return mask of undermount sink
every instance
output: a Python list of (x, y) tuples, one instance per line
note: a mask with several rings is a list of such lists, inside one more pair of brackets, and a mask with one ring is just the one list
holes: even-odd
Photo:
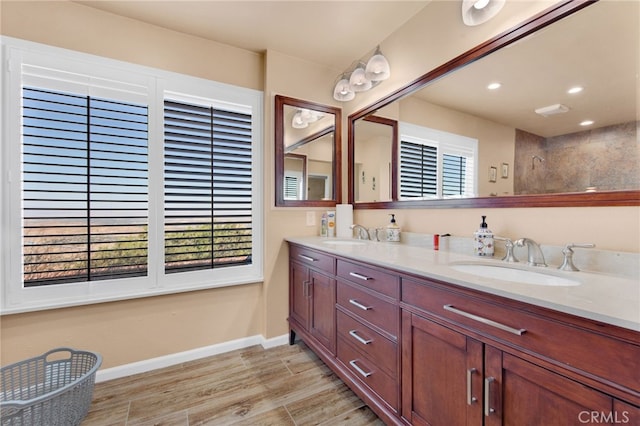
[(453, 264), (449, 267), (457, 271), (477, 276), (505, 281), (544, 286), (574, 286), (581, 285), (579, 281), (558, 276), (546, 273), (500, 265), (476, 264)]
[(363, 241), (359, 240), (339, 240), (330, 239), (322, 241), (323, 244), (338, 245), (350, 245), (352, 246), (363, 245), (367, 244)]

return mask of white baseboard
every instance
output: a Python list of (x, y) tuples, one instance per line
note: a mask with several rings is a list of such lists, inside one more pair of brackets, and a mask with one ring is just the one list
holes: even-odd
[(260, 335), (247, 337), (209, 346), (140, 361), (123, 365), (100, 370), (96, 374), (96, 383), (102, 382), (171, 366), (186, 362), (245, 348), (259, 344), (267, 349), (288, 343), (288, 335), (279, 336), (271, 339), (266, 339)]
[(269, 349), (278, 346), (284, 345), (289, 343), (289, 334), (285, 334), (277, 337), (266, 340), (263, 338), (261, 345), (262, 345), (264, 349)]

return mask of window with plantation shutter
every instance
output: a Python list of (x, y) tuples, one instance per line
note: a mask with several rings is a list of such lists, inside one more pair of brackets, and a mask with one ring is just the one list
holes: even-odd
[(405, 141), (401, 141), (400, 148), (400, 196), (403, 198), (410, 198), (434, 196), (437, 194), (437, 149), (436, 147)]
[(263, 282), (262, 207), (262, 124), (263, 92), (7, 37), (1, 38), (3, 83), (0, 170), (4, 185), (0, 198), (0, 277), (0, 313), (14, 313)]
[(399, 181), (400, 199), (471, 197), (477, 193), (477, 179), (475, 175), (477, 156), (477, 140), (463, 136), (406, 123), (400, 123), (400, 137), (399, 156), (400, 160)]
[(299, 181), (299, 177), (290, 175), (284, 175), (284, 198), (287, 200), (295, 200), (299, 199), (298, 195)]
[(252, 255), (252, 172), (251, 115), (217, 108), (165, 100), (164, 122), (165, 130), (165, 271), (170, 272), (215, 268), (241, 264), (251, 264)]
[(452, 196), (465, 195), (466, 185), (466, 173), (467, 159), (463, 156), (444, 154), (443, 156), (442, 173), (443, 191), (442, 189), (443, 196)]
[(147, 247), (148, 205), (147, 106), (62, 92), (24, 86), (22, 100), (23, 157), (22, 170), (23, 194), (23, 249), (24, 283), (26, 287), (147, 275)]

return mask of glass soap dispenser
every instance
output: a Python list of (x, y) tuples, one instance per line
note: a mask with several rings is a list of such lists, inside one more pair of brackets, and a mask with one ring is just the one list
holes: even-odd
[(488, 226), (486, 222), (486, 216), (482, 216), (482, 222), (479, 229), (474, 233), (474, 254), (480, 256), (494, 256), (494, 237), (492, 231), (488, 229)]

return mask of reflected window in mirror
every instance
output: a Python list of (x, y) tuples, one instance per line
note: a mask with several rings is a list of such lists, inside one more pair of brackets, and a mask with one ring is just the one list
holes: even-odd
[(276, 199), (276, 206), (333, 206), (341, 201), (341, 170), (340, 166), (341, 150), (341, 110), (338, 108), (278, 95), (275, 98), (275, 145), (276, 165), (275, 169)]
[(433, 129), (408, 123), (400, 123), (400, 144), (399, 179), (400, 200), (475, 197), (477, 193), (477, 139)]

